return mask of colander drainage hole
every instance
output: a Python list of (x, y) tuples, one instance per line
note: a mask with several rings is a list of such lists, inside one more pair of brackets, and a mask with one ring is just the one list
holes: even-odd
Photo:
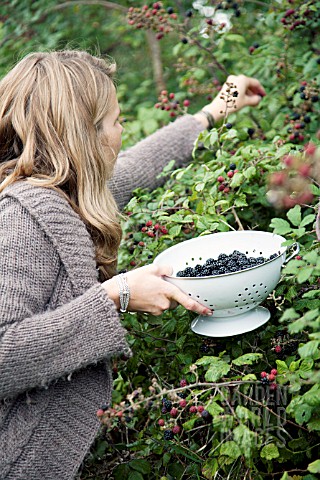
[(237, 295), (240, 297), (243, 295), (241, 293)]
[(260, 286), (263, 286), (263, 283), (260, 283)]
[(256, 287), (256, 284), (253, 284), (252, 286), (253, 288)]
[(190, 293), (187, 294), (190, 296), (192, 296), (192, 294)]
[(249, 288), (245, 288), (245, 291), (249, 290), (247, 289)]
[(200, 298), (199, 294), (198, 296), (197, 294), (197, 298)]

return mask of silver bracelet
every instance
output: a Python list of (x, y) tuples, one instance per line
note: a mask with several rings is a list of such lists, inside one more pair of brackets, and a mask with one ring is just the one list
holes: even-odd
[(122, 274), (117, 275), (116, 277), (119, 287), (120, 310), (120, 312), (125, 313), (127, 310), (130, 298), (130, 290), (127, 281), (126, 275), (122, 273)]
[(211, 113), (206, 110), (203, 109), (198, 112), (198, 113), (202, 114), (207, 118), (208, 122), (208, 130), (210, 130), (214, 127), (215, 123), (215, 122), (214, 118)]

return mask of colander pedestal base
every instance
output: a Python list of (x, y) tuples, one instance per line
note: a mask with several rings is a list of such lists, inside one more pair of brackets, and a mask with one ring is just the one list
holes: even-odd
[(227, 317), (221, 317), (199, 316), (192, 321), (191, 328), (193, 332), (202, 335), (213, 337), (227, 337), (242, 334), (257, 329), (268, 321), (271, 314), (267, 308), (259, 306), (249, 311), (235, 316)]

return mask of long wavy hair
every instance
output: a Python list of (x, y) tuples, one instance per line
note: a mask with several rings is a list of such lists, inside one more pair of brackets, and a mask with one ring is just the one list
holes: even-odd
[(117, 255), (121, 237), (120, 214), (114, 199), (107, 185), (107, 180), (111, 178), (115, 162), (115, 155), (102, 132), (102, 119), (110, 112), (112, 94), (114, 87), (115, 64), (82, 51), (67, 50), (51, 52), (28, 54), (0, 82), (0, 192), (15, 181), (25, 181), (37, 186), (53, 188), (62, 192), (72, 207), (83, 220), (93, 240), (96, 251), (96, 259), (102, 281), (116, 274)]

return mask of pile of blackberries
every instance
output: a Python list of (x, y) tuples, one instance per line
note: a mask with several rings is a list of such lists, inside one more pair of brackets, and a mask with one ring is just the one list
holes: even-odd
[(243, 270), (257, 266), (267, 262), (277, 257), (281, 253), (279, 252), (273, 254), (267, 258), (263, 257), (248, 257), (245, 253), (241, 253), (240, 251), (235, 250), (230, 255), (222, 253), (216, 258), (218, 259), (208, 258), (204, 264), (197, 264), (194, 268), (190, 267), (187, 267), (183, 270), (178, 271), (176, 275), (178, 277), (199, 277), (219, 275), (237, 272)]

